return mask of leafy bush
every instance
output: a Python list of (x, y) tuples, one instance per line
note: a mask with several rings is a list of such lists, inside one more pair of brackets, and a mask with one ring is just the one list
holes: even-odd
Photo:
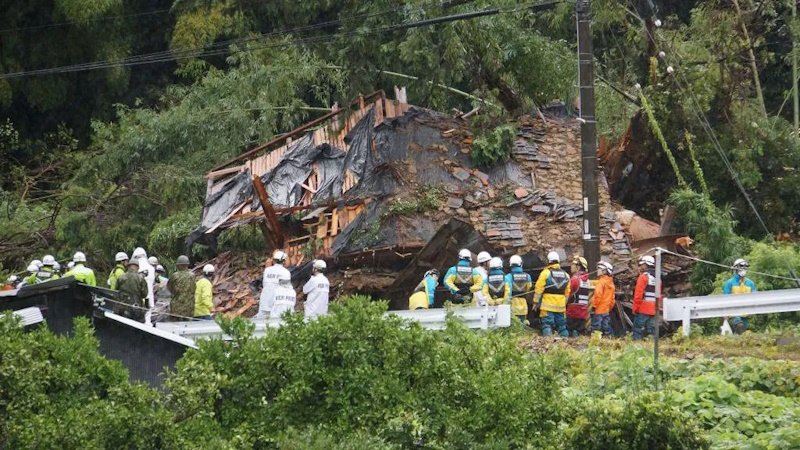
[(157, 448), (170, 420), (169, 414), (159, 403), (160, 393), (143, 386), (129, 384), (126, 371), (120, 363), (103, 358), (98, 352), (98, 344), (86, 319), (76, 320), (74, 334), (69, 338), (55, 336), (45, 328), (25, 334), (14, 319), (7, 315), (0, 318), (0, 393), (0, 448), (52, 448), (71, 449), (94, 448)]
[(263, 447), (278, 440), (284, 430), (304, 424), (322, 427), (336, 440), (354, 433), (367, 433), (390, 444), (406, 447), (421, 445), (433, 448), (472, 448), (488, 444), (503, 447), (541, 446), (551, 438), (560, 420), (560, 395), (550, 367), (543, 358), (529, 358), (501, 334), (480, 335), (453, 321), (442, 332), (428, 332), (415, 323), (405, 324), (397, 317), (384, 318), (385, 304), (358, 297), (349, 299), (344, 306), (332, 305), (333, 314), (305, 324), (300, 316), (288, 316), (284, 326), (260, 339), (251, 339), (243, 323), (225, 323), (226, 331), (236, 338), (233, 343), (214, 341), (201, 343), (199, 351), (188, 354), (180, 361), (177, 375), (169, 379), (170, 400), (179, 417), (186, 417), (179, 426), (227, 436), (243, 436), (247, 446)]
[(676, 408), (662, 404), (656, 395), (645, 394), (625, 402), (617, 400), (608, 400), (593, 402), (586, 406), (582, 415), (578, 417), (567, 432), (565, 448), (570, 449), (582, 450), (629, 449), (633, 450), (644, 449), (700, 449), (709, 448), (709, 442), (702, 437), (697, 426)]
[(496, 128), (491, 132), (476, 138), (472, 144), (471, 159), (475, 164), (483, 166), (490, 166), (500, 161), (505, 161), (510, 157), (517, 131), (515, 127), (511, 125), (503, 125)]
[(419, 187), (416, 191), (414, 196), (410, 198), (399, 199), (395, 200), (389, 205), (389, 214), (407, 215), (419, 213), (437, 209), (442, 206), (445, 196), (445, 192), (441, 186), (425, 184)]

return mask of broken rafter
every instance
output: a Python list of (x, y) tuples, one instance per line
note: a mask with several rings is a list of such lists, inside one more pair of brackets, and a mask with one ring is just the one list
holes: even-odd
[[(260, 152), (269, 150), (277, 146), (283, 145), (289, 139), (291, 139), (324, 122), (339, 115), (341, 112), (346, 111), (345, 107), (334, 110), (307, 123), (287, 133), (285, 133), (267, 142), (241, 154), (226, 162), (212, 169), (212, 172), (221, 170), (236, 162), (252, 157)], [(366, 96), (361, 96), (350, 105), (358, 105), (360, 101), (369, 100), (379, 96), (384, 98), (385, 94), (381, 89)]]
[(267, 192), (259, 176), (253, 176), (253, 185), (260, 201), (265, 218), (265, 226), (266, 230), (265, 235), (268, 244), (274, 249), (278, 249), (283, 248), (285, 238), (283, 234), (274, 209), (269, 201)]

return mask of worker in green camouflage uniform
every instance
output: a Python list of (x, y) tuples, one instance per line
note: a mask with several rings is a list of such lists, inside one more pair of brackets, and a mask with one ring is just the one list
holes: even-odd
[(194, 275), (188, 270), (189, 260), (187, 256), (182, 255), (177, 258), (176, 264), (177, 270), (170, 276), (167, 286), (172, 295), (170, 306), (170, 314), (174, 315), (168, 319), (172, 321), (185, 320), (180, 317), (173, 317), (176, 316), (181, 316), (185, 318), (190, 318), (194, 316), (196, 283)]
[[(119, 290), (119, 303), (114, 304), (113, 311), (115, 313), (132, 319), (141, 321), (144, 317), (146, 298), (148, 294), (147, 283), (138, 273), (139, 265), (137, 260), (128, 261), (127, 271), (115, 280), (117, 289)], [(126, 306), (131, 305), (132, 307)]]

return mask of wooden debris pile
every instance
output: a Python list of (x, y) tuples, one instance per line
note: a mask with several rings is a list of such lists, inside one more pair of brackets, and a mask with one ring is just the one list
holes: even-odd
[(251, 317), (257, 314), (260, 291), (251, 286), (251, 282), (262, 279), (263, 269), (260, 263), (248, 261), (246, 257), (235, 256), (230, 252), (224, 252), (211, 260), (197, 265), (198, 270), (205, 264), (213, 264), (215, 268), (215, 273), (212, 281), (214, 305), (212, 312), (216, 314), (223, 314), (228, 317)]

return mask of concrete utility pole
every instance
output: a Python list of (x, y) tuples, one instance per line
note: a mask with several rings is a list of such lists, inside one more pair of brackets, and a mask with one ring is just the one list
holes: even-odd
[[(792, 69), (793, 67), (792, 75), (793, 105), (793, 115), (794, 133), (796, 137), (800, 129), (800, 95), (798, 92), (798, 63), (796, 43), (796, 38), (793, 34), (792, 39)], [(797, 0), (792, 0), (792, 17), (793, 23), (796, 18), (797, 12)]]
[(576, 7), (579, 72), (579, 89), (581, 133), (582, 177), (583, 205), (583, 252), (588, 264), (589, 273), (591, 278), (596, 278), (596, 265), (600, 258), (599, 233), (599, 210), (597, 178), (598, 163), (597, 158), (597, 142), (595, 113), (593, 55), (590, 12), (590, 0), (577, 0)]

